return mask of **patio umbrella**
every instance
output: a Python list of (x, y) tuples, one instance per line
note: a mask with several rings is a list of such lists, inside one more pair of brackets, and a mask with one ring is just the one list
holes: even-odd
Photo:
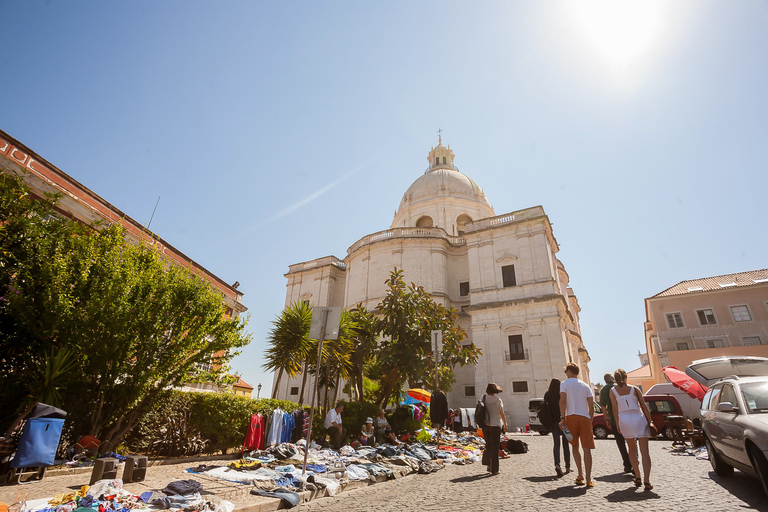
[(407, 391), (406, 394), (411, 397), (419, 401), (427, 403), (431, 402), (431, 393), (423, 389), (417, 388), (412, 388)]
[(662, 368), (663, 373), (674, 386), (686, 392), (690, 396), (699, 400), (702, 400), (708, 389), (708, 388), (700, 384), (683, 372), (673, 366), (667, 366)]

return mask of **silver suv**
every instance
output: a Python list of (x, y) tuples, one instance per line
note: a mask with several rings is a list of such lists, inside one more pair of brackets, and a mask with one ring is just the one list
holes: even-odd
[(702, 400), (701, 411), (702, 427), (711, 465), (717, 475), (730, 476), (735, 468), (757, 477), (762, 483), (764, 491), (768, 496), (768, 358), (737, 356), (711, 358), (695, 361), (686, 368), (686, 373), (700, 383), (710, 387)]

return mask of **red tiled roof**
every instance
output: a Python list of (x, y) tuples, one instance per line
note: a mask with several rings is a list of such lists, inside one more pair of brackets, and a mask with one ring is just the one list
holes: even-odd
[(238, 378), (237, 382), (232, 385), (236, 387), (248, 389), (255, 389), (247, 383), (241, 378), (238, 375), (237, 379)]
[(757, 270), (704, 278), (682, 281), (651, 297), (652, 298), (687, 294), (718, 290), (726, 290), (730, 288), (753, 286), (764, 283), (768, 283), (768, 269)]

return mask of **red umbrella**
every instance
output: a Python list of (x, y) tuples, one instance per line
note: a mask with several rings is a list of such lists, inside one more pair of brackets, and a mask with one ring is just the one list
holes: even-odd
[(698, 383), (682, 371), (679, 370), (673, 366), (667, 366), (662, 368), (663, 373), (674, 386), (686, 392), (690, 396), (699, 400), (702, 400), (708, 389), (708, 388)]
[(419, 401), (427, 403), (431, 402), (431, 393), (423, 389), (417, 388), (412, 388), (407, 391), (407, 395)]

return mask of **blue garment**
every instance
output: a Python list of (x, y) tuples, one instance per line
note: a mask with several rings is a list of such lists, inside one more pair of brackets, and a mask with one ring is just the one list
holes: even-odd
[(282, 424), (282, 429), (280, 439), (280, 443), (290, 443), (292, 438), (294, 427), (295, 429), (295, 422), (294, 418), (292, 414), (287, 412), (283, 413)]
[(251, 489), (251, 494), (281, 499), (283, 504), (285, 504), (288, 508), (292, 508), (300, 503), (301, 499), (298, 493), (292, 492), (286, 489), (278, 489), (271, 491), (266, 491), (262, 489)]

